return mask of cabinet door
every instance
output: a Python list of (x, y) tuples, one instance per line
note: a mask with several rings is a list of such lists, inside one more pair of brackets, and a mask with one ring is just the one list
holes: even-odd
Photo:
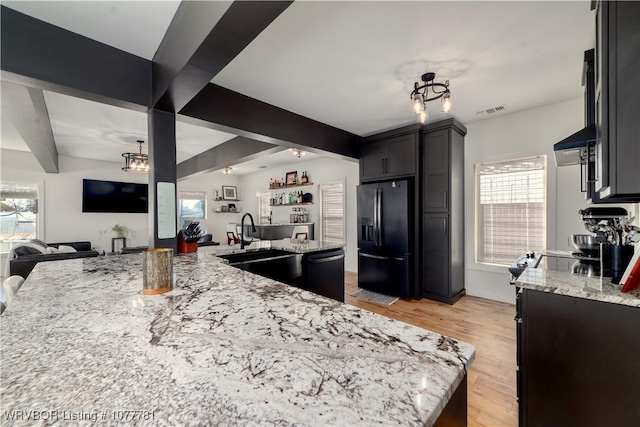
[(449, 207), (449, 130), (445, 129), (438, 131), (429, 133), (425, 135), (424, 143), (423, 162), (424, 167), (423, 178), (423, 190), (424, 210), (439, 212), (448, 211)]
[(367, 180), (381, 178), (384, 176), (384, 171), (383, 167), (387, 151), (385, 142), (377, 142), (379, 143), (370, 144), (362, 147), (360, 161), (360, 174), (361, 180)]
[(445, 297), (450, 297), (449, 276), (450, 261), (449, 256), (449, 216), (446, 214), (433, 214), (425, 213), (423, 217), (423, 273), (423, 291), (427, 294), (433, 294)]
[(387, 155), (384, 166), (385, 176), (390, 178), (397, 176), (415, 175), (417, 171), (417, 135), (413, 132), (412, 134), (404, 135), (387, 140)]

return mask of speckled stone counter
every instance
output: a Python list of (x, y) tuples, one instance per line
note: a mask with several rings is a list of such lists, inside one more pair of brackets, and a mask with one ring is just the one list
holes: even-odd
[[(620, 292), (621, 286), (612, 284), (610, 278), (602, 278), (602, 290), (600, 290), (600, 277), (588, 277), (557, 271), (553, 271), (542, 268), (526, 268), (516, 281), (515, 285), (522, 288), (600, 301), (637, 307), (640, 307), (640, 290), (636, 290), (626, 293)], [(557, 255), (563, 253), (559, 251), (549, 251), (550, 254)]]
[[(39, 263), (0, 320), (2, 354), (0, 376), (0, 399), (3, 411), (56, 411), (59, 422), (63, 416), (75, 417), (74, 424), (116, 424), (135, 415), (124, 411), (142, 411), (134, 424), (167, 425), (433, 425), (461, 381), (476, 352), (471, 345), (344, 304), (225, 265), (219, 258), (202, 252), (174, 257), (175, 290), (159, 296), (142, 296), (142, 256), (138, 254)], [(32, 419), (17, 424), (34, 425)]]
[(213, 247), (199, 248), (199, 252), (208, 253), (217, 255), (239, 253), (254, 251), (273, 249), (278, 249), (288, 251), (294, 253), (310, 253), (343, 248), (345, 244), (337, 244), (325, 243), (321, 241), (309, 240), (298, 242), (286, 238), (281, 240), (264, 240), (251, 242), (251, 244), (245, 246), (245, 249), (240, 249), (240, 244), (232, 245), (222, 245)]

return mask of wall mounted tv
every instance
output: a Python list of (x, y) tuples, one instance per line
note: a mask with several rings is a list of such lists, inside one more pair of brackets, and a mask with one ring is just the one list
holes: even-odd
[(148, 184), (143, 184), (84, 179), (83, 180), (83, 193), (82, 212), (105, 213), (148, 213)]

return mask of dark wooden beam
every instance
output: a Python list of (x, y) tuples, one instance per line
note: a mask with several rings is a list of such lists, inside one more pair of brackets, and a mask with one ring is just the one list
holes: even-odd
[(8, 116), (26, 144), (46, 173), (58, 173), (58, 154), (55, 142), (47, 108), (43, 94), (41, 90), (31, 88), (3, 81), (2, 86), (2, 113)]
[(224, 5), (220, 2), (199, 2), (187, 1), (181, 3), (153, 59), (153, 97), (155, 107), (171, 111), (179, 111), (252, 41), (292, 3), (292, 1), (234, 1), (219, 19), (220, 12)]
[(275, 145), (241, 137), (236, 137), (187, 160), (182, 162), (177, 165), (177, 178), (180, 180), (191, 176), (205, 173), (221, 169), (228, 166), (237, 164), (257, 158), (257, 157), (275, 153), (287, 149), (284, 147)]
[(3, 72), (2, 79), (24, 85), (124, 107), (142, 110), (151, 106), (151, 80), (152, 74), (151, 61), (133, 55), (31, 17), (1, 5), (1, 34), (2, 48), (0, 54), (0, 65)]
[(358, 141), (362, 138), (356, 135), (249, 97), (214, 84), (209, 83), (195, 98), (180, 111), (181, 120), (268, 143), (312, 151), (317, 150), (336, 154), (347, 159), (359, 159)]

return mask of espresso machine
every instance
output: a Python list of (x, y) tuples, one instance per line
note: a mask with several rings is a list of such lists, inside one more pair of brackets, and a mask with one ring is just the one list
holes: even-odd
[(633, 244), (640, 239), (640, 228), (631, 225), (634, 219), (629, 217), (626, 209), (618, 207), (591, 207), (578, 211), (586, 230), (594, 235), (574, 235), (571, 242), (578, 251), (571, 254), (575, 258), (583, 262), (599, 262), (604, 277), (611, 277), (613, 283), (618, 283), (633, 255), (635, 248)]

